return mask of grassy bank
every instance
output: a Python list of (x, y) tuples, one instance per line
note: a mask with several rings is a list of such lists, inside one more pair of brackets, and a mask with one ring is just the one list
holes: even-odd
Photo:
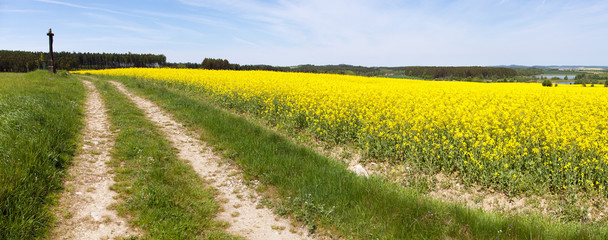
[(213, 200), (212, 190), (204, 187), (205, 185), (189, 164), (177, 159), (174, 152), (169, 143), (135, 105), (113, 87), (106, 82), (96, 81), (95, 83), (102, 95), (108, 108), (112, 125), (119, 130), (114, 150), (112, 163), (115, 169), (117, 183), (113, 186), (123, 201), (117, 207), (119, 214), (132, 216), (134, 225), (143, 230), (145, 239), (231, 239), (234, 238), (222, 232), (221, 224), (212, 220), (218, 210), (218, 204)]
[(55, 194), (62, 186), (62, 180), (77, 148), (79, 130), (82, 126), (82, 108), (85, 96), (85, 90), (80, 81), (63, 73), (53, 75), (45, 71), (37, 71), (26, 74), (4, 73), (0, 74), (0, 239), (33, 239), (45, 236), (48, 232), (53, 215), (48, 206), (56, 199)]
[(448, 237), (460, 239), (556, 239), (602, 239), (608, 237), (606, 227), (602, 226), (577, 223), (560, 223), (552, 222), (537, 216), (523, 215), (510, 216), (488, 213), (463, 207), (459, 205), (439, 202), (420, 195), (417, 191), (405, 189), (379, 178), (366, 178), (358, 177), (346, 170), (345, 166), (317, 154), (311, 150), (297, 145), (275, 133), (261, 126), (217, 108), (209, 103), (204, 95), (180, 86), (173, 86), (151, 81), (120, 78), (127, 86), (151, 99), (158, 102), (182, 121), (186, 122), (202, 130), (202, 138), (223, 151), (224, 155), (236, 161), (244, 169), (245, 174), (257, 179), (274, 191), (281, 198), (271, 203), (276, 206), (279, 213), (289, 214), (307, 223), (312, 232), (317, 228), (348, 238), (375, 239), (442, 239)]

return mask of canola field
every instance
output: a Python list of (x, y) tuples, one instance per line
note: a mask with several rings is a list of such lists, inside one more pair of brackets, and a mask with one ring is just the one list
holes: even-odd
[(185, 85), (202, 92), (221, 105), (249, 112), (283, 127), (305, 130), (322, 140), (338, 144), (350, 144), (359, 148), (371, 158), (380, 161), (402, 162), (449, 173), (456, 173), (465, 181), (510, 191), (545, 190), (556, 192), (584, 191), (605, 196), (608, 183), (608, 88), (574, 86), (542, 87), (540, 83), (490, 83), (444, 82), (348, 76), (344, 75), (247, 71), (132, 68), (76, 72), (116, 76), (126, 76)]

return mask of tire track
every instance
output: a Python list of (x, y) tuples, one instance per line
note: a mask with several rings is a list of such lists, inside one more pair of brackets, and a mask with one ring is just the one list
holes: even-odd
[(81, 150), (74, 158), (73, 165), (68, 171), (71, 178), (65, 181), (66, 190), (60, 198), (55, 214), (59, 220), (51, 235), (51, 239), (111, 239), (119, 237), (136, 236), (138, 231), (129, 227), (125, 220), (118, 216), (114, 210), (107, 209), (117, 201), (113, 198), (118, 194), (109, 188), (115, 183), (113, 179), (114, 175), (109, 172), (110, 167), (105, 164), (111, 159), (110, 152), (114, 145), (115, 134), (111, 133), (109, 120), (103, 100), (92, 82), (82, 80), (88, 90), (87, 99), (85, 103), (85, 125), (82, 136), (83, 144)]
[(143, 110), (147, 118), (153, 122), (164, 134), (178, 151), (178, 158), (188, 161), (200, 177), (218, 190), (219, 194), (215, 196), (223, 211), (219, 212), (215, 219), (229, 223), (228, 232), (250, 239), (311, 239), (302, 228), (292, 226), (287, 219), (280, 218), (267, 208), (258, 208), (260, 198), (255, 191), (246, 187), (238, 170), (223, 162), (221, 158), (214, 154), (206, 144), (197, 138), (195, 133), (186, 129), (183, 125), (175, 121), (171, 115), (152, 102), (131, 93), (121, 83), (110, 81), (116, 88)]

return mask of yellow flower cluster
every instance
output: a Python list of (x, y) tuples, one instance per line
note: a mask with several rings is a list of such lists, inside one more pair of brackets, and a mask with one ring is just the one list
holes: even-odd
[(608, 183), (608, 121), (608, 88), (575, 86), (543, 87), (539, 84), (519, 83), (494, 83), (442, 82), (349, 76), (325, 74), (291, 73), (260, 71), (228, 71), (173, 69), (144, 69), (132, 68), (81, 72), (94, 74), (121, 75), (187, 85), (202, 91), (221, 104), (253, 113), (287, 127), (307, 129), (319, 138), (330, 142), (355, 144), (372, 157), (391, 161), (406, 160), (443, 171), (458, 171), (464, 179), (507, 188), (514, 188), (531, 184), (540, 184), (556, 190), (566, 187), (601, 192)]

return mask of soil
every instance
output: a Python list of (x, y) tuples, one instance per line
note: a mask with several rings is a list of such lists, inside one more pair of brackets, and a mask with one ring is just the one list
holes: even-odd
[[(494, 189), (490, 189), (475, 185), (467, 186), (460, 183), (457, 177), (439, 173), (431, 175), (423, 175), (405, 162), (396, 163), (369, 160), (364, 158), (360, 152), (350, 148), (336, 147), (331, 148), (309, 144), (319, 153), (332, 159), (347, 164), (350, 171), (362, 176), (375, 175), (405, 186), (411, 185), (413, 181), (418, 181), (426, 178), (430, 188), (426, 195), (440, 201), (460, 204), (475, 209), (481, 209), (487, 212), (505, 213), (511, 215), (522, 213), (526, 214), (532, 213), (552, 218), (558, 221), (562, 219), (566, 210), (563, 205), (565, 196), (559, 194), (544, 192), (533, 194), (520, 194), (512, 196)], [(608, 208), (604, 207), (607, 201), (601, 198), (585, 196), (581, 194), (571, 208), (577, 208), (584, 213), (584, 218), (593, 222), (605, 221), (608, 214)]]
[(172, 143), (172, 146), (178, 150), (178, 157), (189, 162), (200, 177), (218, 191), (215, 197), (221, 208), (215, 219), (228, 223), (227, 232), (249, 239), (311, 239), (306, 230), (299, 226), (292, 225), (288, 219), (282, 218), (275, 214), (269, 209), (264, 207), (260, 202), (262, 197), (246, 183), (237, 167), (213, 153), (211, 148), (197, 138), (197, 133), (189, 130), (179, 123), (168, 113), (152, 102), (131, 93), (120, 83), (110, 81), (115, 87), (133, 101), (144, 112), (146, 117), (156, 125)]
[(116, 202), (115, 197), (117, 193), (109, 189), (114, 183), (113, 179), (114, 175), (110, 172), (110, 167), (105, 164), (111, 159), (110, 152), (114, 145), (114, 138), (115, 134), (111, 132), (109, 122), (104, 103), (99, 93), (92, 83), (88, 81), (82, 81), (89, 91), (85, 105), (85, 125), (82, 135), (83, 144), (79, 152), (74, 158), (73, 165), (68, 171), (69, 177), (64, 183), (66, 190), (60, 197), (58, 206), (56, 207), (55, 212), (58, 222), (51, 234), (51, 239), (111, 239), (120, 237), (137, 236), (139, 231), (130, 227), (123, 218), (119, 217), (116, 212), (108, 208)]

